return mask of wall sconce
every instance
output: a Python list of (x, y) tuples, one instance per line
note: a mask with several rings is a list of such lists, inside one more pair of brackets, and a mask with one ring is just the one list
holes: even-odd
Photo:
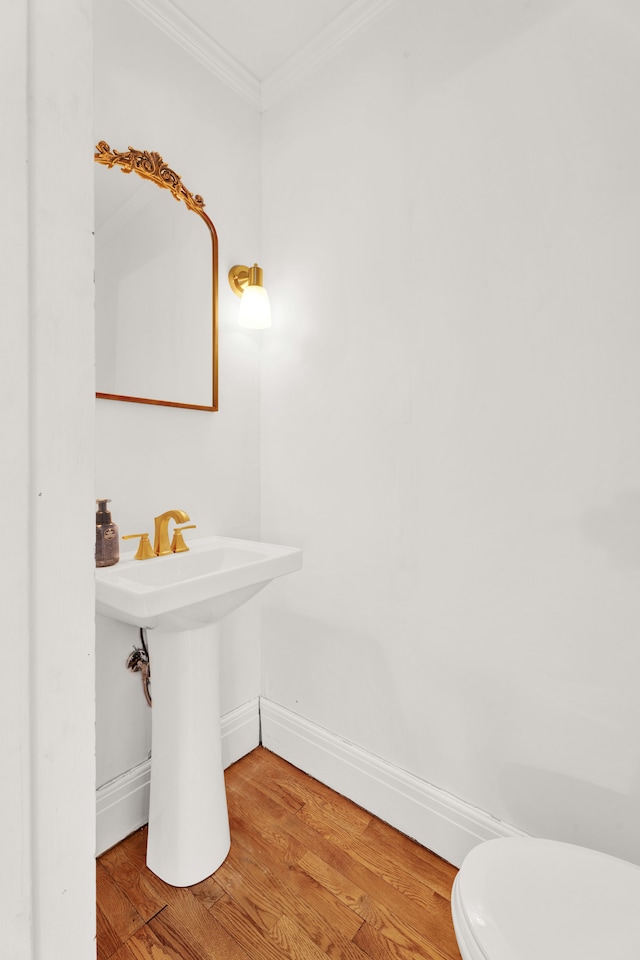
[(229, 281), (231, 288), (237, 296), (241, 297), (239, 320), (239, 325), (250, 329), (263, 329), (271, 326), (271, 313), (268, 295), (263, 285), (263, 270), (255, 263), (251, 268), (244, 265), (234, 265), (229, 272)]

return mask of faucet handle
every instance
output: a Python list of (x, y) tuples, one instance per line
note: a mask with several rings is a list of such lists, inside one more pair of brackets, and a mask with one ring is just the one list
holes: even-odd
[(137, 560), (143, 560), (157, 557), (151, 546), (148, 533), (137, 533), (139, 534), (124, 535), (121, 539), (127, 540), (139, 537), (140, 541), (137, 552), (133, 558)]
[(183, 530), (188, 529), (195, 529), (197, 525), (193, 524), (182, 526), (183, 527), (174, 527), (173, 537), (171, 547), (172, 552), (176, 553), (189, 551), (189, 547), (185, 543), (182, 533)]

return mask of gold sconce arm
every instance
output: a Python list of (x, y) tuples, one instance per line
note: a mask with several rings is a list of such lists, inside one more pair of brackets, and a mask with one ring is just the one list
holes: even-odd
[(238, 297), (242, 297), (245, 290), (248, 285), (263, 285), (263, 270), (256, 263), (251, 267), (244, 265), (234, 265), (229, 272), (229, 282), (232, 290)]

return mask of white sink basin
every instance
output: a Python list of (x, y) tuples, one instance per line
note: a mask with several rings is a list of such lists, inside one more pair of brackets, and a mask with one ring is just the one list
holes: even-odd
[(96, 611), (106, 616), (140, 627), (180, 630), (219, 620), (263, 588), (271, 579), (300, 569), (302, 565), (301, 549), (222, 537), (212, 537), (191, 541), (189, 552), (140, 561), (133, 560), (133, 552), (125, 555), (119, 563), (111, 567), (96, 568)]
[(147, 866), (161, 878), (176, 887), (196, 884), (217, 870), (229, 851), (230, 837), (221, 753), (219, 676), (218, 657), (221, 619), (266, 586), (271, 579), (302, 568), (301, 549), (221, 537), (191, 540), (188, 552), (138, 561), (129, 553), (115, 566), (96, 569), (96, 611), (114, 619), (149, 629), (148, 640), (152, 700), (152, 749)]

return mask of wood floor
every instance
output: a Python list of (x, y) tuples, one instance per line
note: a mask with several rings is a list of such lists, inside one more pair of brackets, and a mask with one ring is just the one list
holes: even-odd
[(97, 960), (305, 960), (460, 960), (450, 916), (450, 890), (457, 869), (261, 747), (225, 771), (232, 840), (229, 856), (212, 877), (193, 887), (178, 889), (165, 884), (145, 867), (146, 827), (100, 856), (97, 865)]

